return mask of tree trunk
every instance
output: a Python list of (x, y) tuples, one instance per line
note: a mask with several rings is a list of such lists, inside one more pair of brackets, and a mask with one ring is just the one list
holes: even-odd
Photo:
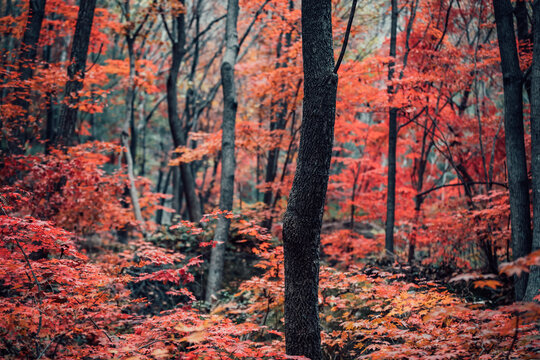
[(180, 171), (180, 167), (172, 167), (172, 192), (173, 196), (172, 201), (172, 208), (177, 212), (175, 213), (181, 216), (182, 212), (183, 189)]
[[(388, 158), (387, 191), (387, 207), (385, 231), (385, 249), (388, 254), (394, 254), (394, 237), (395, 207), (396, 161), (397, 133), (397, 109), (392, 107), (389, 109), (389, 135)], [(397, 28), (398, 11), (397, 0), (391, 0), (391, 18), (390, 59), (388, 73), (388, 80), (389, 84), (387, 90), (389, 97), (389, 101), (391, 101), (394, 93), (394, 87), (392, 83), (394, 77), (395, 67)]]
[[(529, 14), (527, 8), (527, 1), (521, 0), (523, 1), (516, 1), (515, 6), (514, 12), (516, 19), (517, 36), (518, 40), (519, 47), (520, 57), (524, 58), (532, 55), (531, 39), (532, 35), (529, 31)], [(525, 79), (524, 85), (528, 96), (529, 104), (531, 101), (531, 82), (530, 77)]]
[(134, 47), (135, 37), (131, 37), (131, 35), (126, 35), (126, 42), (128, 51), (129, 67), (129, 79), (126, 97), (126, 118), (127, 128), (129, 128), (129, 146), (133, 162), (136, 163), (137, 139), (137, 134), (135, 126), (135, 109), (136, 87), (135, 81), (136, 69), (136, 63)]
[[(220, 210), (227, 212), (232, 211), (234, 190), (235, 156), (235, 123), (237, 108), (237, 97), (235, 85), (234, 69), (236, 62), (239, 47), (238, 43), (237, 22), (239, 8), (237, 0), (228, 0), (226, 27), (226, 49), (221, 67), (221, 76), (224, 104), (222, 126), (222, 165), (221, 169)], [(214, 237), (216, 244), (212, 249), (206, 294), (206, 301), (210, 302), (221, 285), (224, 261), (225, 247), (229, 235), (230, 219), (220, 214)]]
[(37, 47), (45, 11), (46, 0), (30, 0), (29, 5), (28, 17), (18, 55), (18, 59), (20, 86), (15, 87), (14, 91), (15, 97), (13, 104), (20, 108), (17, 118), (10, 120), (15, 122), (13, 137), (13, 142), (9, 140), (9, 150), (17, 152), (22, 151), (25, 143), (28, 138), (25, 128), (26, 120), (28, 116), (28, 110), (30, 106), (30, 89), (26, 81), (32, 78), (37, 52)]
[[(270, 131), (279, 130), (285, 130), (287, 123), (287, 113), (289, 101), (283, 98), (276, 102), (273, 107), (278, 109), (275, 113), (275, 118), (272, 119), (270, 126)], [(280, 148), (276, 146), (276, 148), (269, 150), (267, 154), (267, 163), (265, 177), (265, 182), (269, 184), (275, 181), (277, 174), (280, 152)], [(271, 213), (273, 212), (274, 192), (271, 187), (264, 192), (263, 201), (267, 208)], [(277, 59), (276, 69), (288, 67), (289, 58), (282, 62), (278, 62), (281, 57), (281, 50), (282, 46), (280, 38), (276, 53)], [(290, 30), (285, 36), (285, 51), (289, 51), (292, 43), (292, 34)], [(274, 219), (275, 218), (271, 215), (263, 222), (263, 226), (270, 230)], [(289, 1), (289, 11), (294, 11), (294, 1)], [(281, 84), (281, 89), (284, 93), (286, 89), (286, 84)]]
[[(172, 46), (172, 62), (167, 82), (167, 93), (168, 115), (174, 146), (177, 147), (186, 145), (186, 134), (179, 117), (177, 98), (177, 84), (179, 73), (179, 69), (185, 53), (185, 23), (184, 14), (182, 13), (175, 18), (173, 22), (176, 26), (176, 30), (172, 32), (177, 34), (177, 38), (171, 38)], [(200, 202), (196, 193), (195, 184), (191, 168), (188, 164), (181, 164), (180, 169), (186, 203), (190, 221), (198, 222), (202, 217)]]
[(331, 0), (302, 0), (302, 44), (304, 79), (303, 117), (297, 167), (286, 212), (283, 219), (283, 231), (285, 278), (285, 328), (286, 350), (287, 355), (306, 356), (313, 360), (322, 359), (318, 303), (319, 255), (320, 233), (332, 154), (337, 84), (337, 75), (333, 73), (334, 64), (331, 13)]
[(79, 8), (77, 21), (71, 50), (70, 63), (68, 67), (68, 79), (64, 91), (64, 98), (57, 130), (52, 144), (57, 145), (69, 146), (72, 142), (75, 130), (77, 119), (78, 108), (77, 108), (80, 96), (79, 93), (83, 87), (83, 83), (91, 31), (96, 3), (96, 0), (81, 0)]
[(143, 218), (139, 201), (139, 197), (135, 182), (134, 169), (133, 161), (130, 149), (129, 142), (129, 136), (125, 129), (122, 135), (122, 143), (125, 148), (126, 152), (127, 173), (129, 182), (129, 193), (131, 198), (135, 219), (139, 223), (142, 233), (146, 238), (146, 227), (145, 222)]
[[(531, 141), (532, 153), (531, 160), (533, 200), (533, 232), (532, 251), (540, 250), (540, 0), (535, 0), (533, 4), (533, 60), (531, 74)], [(524, 300), (531, 301), (538, 294), (540, 287), (540, 267), (534, 266), (530, 272)]]
[[(23, 82), (31, 78), (33, 73), (33, 67), (37, 53), (37, 48), (43, 20), (45, 12), (46, 0), (30, 0), (28, 18), (25, 29), (20, 49), (19, 58), (19, 66), (20, 78)], [(25, 97), (20, 104), (23, 107), (24, 111), (28, 110), (29, 103)]]
[[(530, 204), (524, 137), (523, 112), (523, 76), (519, 66), (519, 62), (514, 31), (513, 8), (510, 0), (493, 0), (494, 7), (502, 70), (504, 90), (504, 102), (505, 136), (510, 202), (512, 249), (514, 259), (527, 255), (531, 249)], [(516, 300), (521, 300), (524, 296), (527, 284), (527, 273), (515, 279), (515, 292)]]
[[(164, 194), (167, 194), (173, 168), (169, 168), (169, 171), (168, 171), (166, 176), (164, 185), (163, 190), (159, 190)], [(157, 213), (156, 214), (156, 222), (158, 225), (162, 225), (163, 219), (163, 209), (158, 209)], [(160, 199), (160, 206), (164, 206), (165, 204), (165, 199), (161, 198), (163, 199)]]

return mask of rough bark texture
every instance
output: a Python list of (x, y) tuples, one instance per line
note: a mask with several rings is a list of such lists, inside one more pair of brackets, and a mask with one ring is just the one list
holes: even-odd
[[(397, 135), (397, 109), (392, 107), (389, 111), (389, 135), (388, 158), (387, 189), (387, 209), (385, 231), (385, 250), (392, 255), (394, 251), (394, 234), (395, 212), (395, 195), (396, 173), (396, 157)], [(392, 83), (394, 76), (395, 68), (397, 25), (398, 11), (397, 0), (392, 0), (391, 5), (391, 27), (390, 50), (390, 56), (392, 59), (389, 64), (388, 77), (389, 84), (387, 90), (390, 99), (393, 97), (394, 89)]]
[[(239, 47), (238, 43), (237, 22), (239, 8), (237, 0), (228, 0), (226, 27), (226, 49), (221, 68), (221, 78), (224, 104), (222, 126), (222, 165), (221, 170), (220, 211), (232, 211), (234, 190), (235, 156), (235, 123), (237, 108), (237, 98), (235, 84), (234, 69)], [(230, 220), (224, 216), (219, 216), (214, 238), (216, 246), (212, 248), (211, 258), (206, 293), (206, 301), (210, 302), (213, 296), (220, 288), (222, 279), (225, 249), (229, 234)]]
[[(510, 201), (511, 223), (512, 251), (514, 259), (527, 255), (531, 249), (530, 205), (524, 137), (523, 112), (523, 76), (519, 66), (519, 62), (514, 31), (513, 8), (510, 0), (493, 0), (494, 7), (502, 70), (504, 90), (504, 99), (505, 137)], [(521, 300), (524, 296), (527, 284), (527, 274), (515, 279), (515, 292), (516, 300)]]
[[(533, 42), (533, 60), (531, 74), (531, 134), (532, 154), (531, 158), (532, 166), (533, 213), (533, 236), (532, 251), (540, 250), (540, 0), (535, 0), (533, 4)], [(540, 267), (536, 266), (531, 269), (524, 300), (531, 301), (537, 295), (540, 288)]]
[(54, 137), (53, 144), (58, 145), (70, 145), (74, 136), (77, 119), (79, 97), (79, 92), (83, 87), (83, 83), (91, 31), (96, 3), (96, 0), (85, 0), (80, 2), (77, 21), (71, 50), (70, 63), (68, 67), (68, 79), (64, 91), (64, 98), (58, 125), (57, 133)]
[(320, 233), (332, 153), (337, 85), (337, 75), (333, 73), (334, 65), (330, 0), (302, 0), (302, 42), (304, 83), (303, 117), (297, 167), (286, 212), (283, 221), (283, 231), (285, 278), (285, 327), (286, 351), (288, 355), (302, 355), (315, 360), (322, 359), (318, 304), (319, 256)]
[[(176, 26), (176, 30), (172, 32), (177, 34), (177, 39), (171, 38), (172, 46), (172, 62), (169, 74), (167, 80), (167, 93), (168, 115), (173, 141), (175, 147), (185, 146), (186, 142), (186, 136), (184, 128), (179, 117), (177, 98), (177, 84), (180, 66), (185, 54), (185, 45), (186, 41), (185, 34), (185, 21), (183, 13), (176, 17), (173, 22)], [(192, 170), (189, 164), (181, 164), (180, 169), (181, 175), (188, 213), (190, 221), (197, 222), (201, 219), (202, 215), (200, 203), (196, 191)]]

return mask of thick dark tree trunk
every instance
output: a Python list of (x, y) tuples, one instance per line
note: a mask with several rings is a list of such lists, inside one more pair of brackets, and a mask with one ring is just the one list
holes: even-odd
[[(235, 123), (237, 108), (237, 98), (234, 71), (239, 47), (238, 43), (237, 22), (239, 8), (237, 0), (228, 0), (226, 27), (226, 49), (221, 67), (221, 76), (224, 104), (222, 126), (222, 156), (220, 202), (219, 207), (221, 211), (230, 212), (233, 206), (235, 161)], [(210, 302), (215, 293), (220, 289), (223, 272), (225, 249), (229, 234), (230, 219), (220, 214), (214, 236), (216, 244), (212, 249), (206, 294), (206, 301)]]
[[(174, 146), (177, 147), (186, 145), (186, 136), (184, 128), (179, 117), (177, 98), (177, 84), (179, 73), (179, 69), (185, 53), (185, 23), (184, 14), (182, 13), (174, 19), (173, 24), (176, 28), (171, 35), (176, 34), (177, 38), (171, 38), (172, 46), (172, 62), (167, 82), (167, 93), (168, 115)], [(180, 164), (181, 177), (190, 221), (198, 222), (202, 216), (200, 203), (196, 193), (195, 184), (191, 167), (187, 164)]]
[[(540, 250), (540, 0), (534, 0), (533, 5), (533, 60), (531, 74), (531, 132), (532, 154), (531, 158), (532, 166), (533, 213), (533, 234), (532, 251)], [(538, 293), (540, 288), (540, 267), (536, 266), (531, 269), (524, 299), (531, 302)]]
[[(397, 136), (397, 116), (398, 110), (392, 107), (389, 111), (389, 135), (388, 158), (387, 189), (387, 207), (385, 233), (385, 249), (388, 254), (394, 254), (394, 234), (395, 212), (395, 206), (396, 202), (395, 197), (396, 171), (396, 158)], [(389, 84), (387, 90), (390, 102), (392, 100), (394, 89), (392, 82), (394, 78), (396, 50), (397, 28), (398, 11), (397, 0), (391, 0), (391, 26), (390, 49), (390, 55), (391, 59), (389, 63), (388, 76)]]
[(285, 327), (286, 351), (288, 355), (302, 355), (314, 360), (322, 359), (318, 305), (319, 253), (320, 235), (333, 143), (337, 81), (337, 75), (333, 73), (334, 64), (330, 0), (302, 0), (302, 44), (304, 79), (303, 117), (297, 167), (286, 212), (283, 221), (283, 231), (285, 278)]
[(64, 99), (58, 124), (58, 128), (53, 141), (53, 145), (60, 145), (69, 146), (72, 142), (76, 127), (79, 99), (80, 97), (79, 92), (83, 87), (83, 83), (91, 31), (96, 3), (96, 0), (81, 0), (79, 8), (77, 21), (71, 50), (70, 63), (68, 67), (68, 79), (64, 91)]
[[(511, 222), (512, 251), (514, 259), (527, 255), (531, 250), (532, 239), (530, 221), (530, 206), (525, 147), (524, 140), (523, 109), (523, 75), (520, 69), (514, 31), (513, 8), (510, 0), (493, 0), (494, 7), (502, 70), (504, 90), (504, 102), (505, 136), (510, 202)], [(521, 300), (524, 296), (527, 284), (527, 275), (525, 274), (515, 279), (515, 292), (516, 300)]]

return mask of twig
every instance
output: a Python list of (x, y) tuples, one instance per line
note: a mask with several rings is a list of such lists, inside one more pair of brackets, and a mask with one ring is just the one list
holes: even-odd
[(507, 354), (506, 359), (509, 360), (510, 358), (510, 356), (517, 341), (519, 332), (519, 322), (520, 318), (519, 315), (517, 315), (516, 320), (516, 324), (515, 331), (512, 342)]
[(344, 40), (338, 60), (333, 71), (336, 75), (343, 59), (347, 46), (350, 33), (357, 3), (357, 0), (353, 0), (353, 2), (348, 22), (345, 34), (345, 36)]
[(98, 53), (94, 59), (92, 64), (89, 68), (85, 70), (85, 73), (87, 73), (95, 66), (101, 55), (103, 46), (103, 43), (101, 43), (100, 46)]
[(144, 348), (148, 347), (154, 344), (159, 342), (163, 342), (163, 340), (158, 339), (154, 339), (156, 340), (153, 340), (146, 344), (142, 345), (137, 349), (140, 350)]

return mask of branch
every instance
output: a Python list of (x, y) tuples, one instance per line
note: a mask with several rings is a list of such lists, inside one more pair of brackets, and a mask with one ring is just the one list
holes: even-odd
[(344, 40), (338, 60), (333, 71), (336, 75), (343, 59), (347, 46), (353, 20), (354, 20), (355, 11), (357, 3), (357, 0), (353, 0), (353, 2), (348, 22), (345, 34), (345, 36)]
[(144, 124), (147, 125), (154, 113), (158, 108), (161, 103), (166, 99), (166, 95), (159, 99), (151, 110), (145, 118)]
[(242, 37), (238, 44), (238, 49), (240, 49), (243, 43), (244, 42), (255, 23), (258, 17), (261, 13), (266, 5), (270, 0), (266, 0), (256, 12), (252, 20)]
[(508, 185), (504, 183), (494, 182), (466, 182), (464, 183), (450, 184), (446, 184), (438, 186), (436, 186), (423, 192), (417, 194), (416, 196), (418, 197), (422, 197), (434, 191), (447, 187), (465, 186), (472, 185), (496, 185), (506, 188), (504, 189), (508, 189)]
[(92, 64), (89, 68), (85, 70), (85, 73), (87, 73), (95, 66), (101, 55), (103, 46), (103, 43), (101, 43), (100, 46), (97, 56), (94, 59)]
[(147, 20), (148, 20), (151, 8), (156, 4), (156, 0), (154, 0), (151, 4), (143, 19), (132, 35), (134, 39), (135, 38), (138, 37), (139, 33), (142, 29)]
[(201, 37), (209, 31), (210, 31), (213, 25), (222, 20), (226, 18), (226, 14), (221, 16), (211, 21), (204, 30), (198, 33), (187, 47), (185, 52), (189, 52), (190, 50), (199, 39)]
[(167, 21), (163, 12), (160, 12), (160, 16), (161, 16), (164, 27), (169, 38), (174, 45), (175, 41), (175, 40), (169, 28)]

